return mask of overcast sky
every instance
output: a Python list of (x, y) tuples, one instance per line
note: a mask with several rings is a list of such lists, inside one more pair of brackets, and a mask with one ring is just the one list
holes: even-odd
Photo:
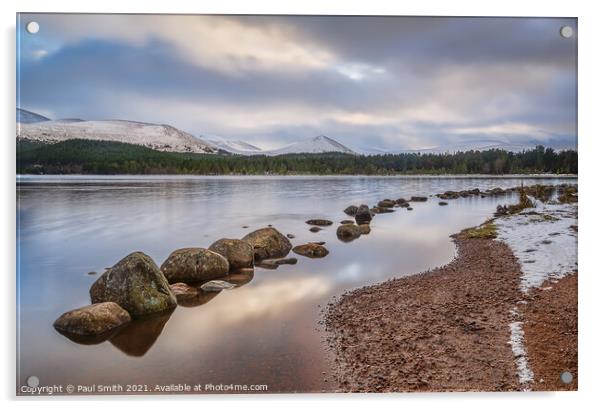
[[(263, 148), (277, 148), (292, 141), (324, 134), (354, 149), (421, 149), (487, 141), (521, 145), (542, 144), (559, 148), (576, 147), (576, 85), (577, 21), (572, 19), (362, 17), (304, 17), (105, 15), (35, 15), (22, 15), (18, 34), (20, 56), (19, 83), (20, 107), (54, 118), (121, 119), (170, 124), (193, 134), (248, 141)], [(34, 35), (25, 32), (25, 23), (34, 20), (40, 23), (40, 31)], [(558, 33), (562, 25), (570, 25), (576, 34), (568, 40)]]

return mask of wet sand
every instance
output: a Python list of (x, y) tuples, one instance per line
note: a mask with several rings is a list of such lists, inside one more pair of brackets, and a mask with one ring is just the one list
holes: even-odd
[(524, 389), (518, 382), (513, 353), (509, 343), (509, 325), (512, 321), (509, 312), (523, 297), (519, 289), (521, 268), (508, 245), (493, 239), (469, 238), (463, 232), (453, 237), (458, 249), (457, 257), (449, 264), (435, 270), (358, 289), (345, 294), (325, 310), (325, 324), (329, 334), (329, 345), (335, 351), (337, 375), (341, 391), (358, 392), (436, 391), (507, 391)]

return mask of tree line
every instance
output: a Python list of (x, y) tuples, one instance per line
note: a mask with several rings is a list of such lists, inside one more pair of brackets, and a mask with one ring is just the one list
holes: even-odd
[(22, 174), (186, 174), (209, 175), (266, 175), (308, 174), (327, 175), (331, 174), (352, 175), (356, 174), (375, 175), (416, 174), (490, 174), (563, 173), (578, 174), (577, 152), (573, 150), (559, 151), (541, 146), (519, 152), (513, 152), (497, 149), (451, 153), (406, 153), (363, 156), (338, 153), (306, 154), (291, 154), (275, 156), (248, 156), (162, 152), (136, 145), (105, 141), (78, 140), (74, 139), (52, 144), (21, 140), (17, 141), (17, 173)]

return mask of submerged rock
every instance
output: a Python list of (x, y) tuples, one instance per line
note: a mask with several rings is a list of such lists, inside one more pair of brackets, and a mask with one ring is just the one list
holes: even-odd
[(400, 198), (395, 201), (397, 205), (401, 205), (408, 202), (405, 198)]
[(133, 316), (146, 315), (172, 309), (177, 305), (176, 298), (171, 291), (165, 277), (150, 257), (140, 252), (135, 252), (125, 257), (112, 267), (105, 271), (93, 284), (90, 289), (91, 303), (114, 302), (126, 310)]
[(361, 234), (361, 230), (359, 226), (355, 225), (351, 225), (343, 225), (339, 226), (336, 233), (338, 238), (342, 241), (348, 242), (358, 238)]
[(229, 264), (230, 269), (236, 269), (253, 267), (254, 261), (254, 256), (253, 247), (247, 242), (236, 239), (229, 239), (223, 238), (213, 243), (208, 249), (225, 257)]
[(370, 233), (371, 232), (371, 228), (369, 224), (362, 224), (364, 225), (359, 225), (360, 232), (362, 235), (366, 235)]
[(311, 219), (306, 221), (307, 224), (317, 226), (329, 226), (333, 224), (333, 222), (329, 220), (323, 219)]
[(447, 206), (448, 204), (448, 203), (444, 201), (440, 201), (439, 203), (438, 201), (439, 206)]
[(229, 264), (226, 258), (220, 254), (207, 249), (199, 248), (184, 248), (173, 251), (161, 266), (161, 270), (170, 283), (181, 282), (187, 283), (204, 281), (225, 276), (229, 270)]
[(367, 205), (364, 204), (359, 207), (355, 216), (356, 223), (359, 225), (362, 224), (368, 224), (370, 223), (372, 219), (372, 215)]
[(320, 258), (324, 257), (329, 254), (329, 251), (322, 245), (315, 243), (310, 243), (306, 244), (297, 246), (292, 249), (294, 253), (301, 255), (311, 258)]
[(298, 262), (297, 258), (291, 257), (292, 258), (270, 259), (265, 259), (260, 261), (257, 265), (257, 266), (265, 269), (269, 269), (273, 270), (278, 268), (281, 265), (286, 265), (284, 264), (292, 265), (296, 264)]
[(254, 277), (254, 269), (248, 268), (244, 269), (241, 269), (230, 272), (230, 274), (224, 278), (224, 280), (236, 286), (236, 287), (240, 287), (250, 282)]
[(390, 199), (385, 199), (379, 202), (378, 201), (377, 207), (382, 208), (391, 208), (395, 206), (396, 202)]
[(278, 258), (285, 257), (290, 252), (292, 245), (288, 239), (277, 230), (274, 228), (263, 228), (247, 234), (242, 240), (248, 242), (253, 247), (255, 261), (268, 258)]
[(199, 290), (195, 287), (187, 285), (189, 284), (179, 282), (179, 283), (170, 284), (170, 288), (172, 292), (176, 297), (178, 304), (182, 301), (193, 299), (198, 296)]
[(356, 223), (352, 220), (344, 220), (340, 221), (340, 224), (352, 224)]
[(358, 210), (358, 207), (354, 205), (350, 205), (352, 206), (348, 206), (343, 212), (349, 216), (355, 216)]
[(412, 196), (411, 199), (411, 201), (418, 202), (425, 202), (429, 199), (427, 197), (423, 196)]
[(315, 226), (309, 229), (310, 232), (316, 233), (322, 230), (322, 228)]
[(289, 233), (289, 234), (286, 235), (286, 237), (290, 239), (294, 239), (295, 237), (295, 235)]
[(73, 341), (84, 344), (93, 344), (102, 342), (114, 335), (116, 331), (130, 322), (131, 320), (130, 314), (124, 309), (114, 302), (105, 302), (94, 304), (66, 312), (59, 317), (53, 324), (54, 328), (60, 333)]
[(376, 206), (378, 207), (373, 207), (371, 210), (372, 213), (376, 214), (389, 213), (393, 213), (395, 210), (391, 208), (385, 207), (380, 207)]
[(204, 291), (211, 292), (215, 292), (219, 291), (232, 289), (235, 288), (235, 285), (223, 280), (212, 280), (203, 284), (200, 288)]

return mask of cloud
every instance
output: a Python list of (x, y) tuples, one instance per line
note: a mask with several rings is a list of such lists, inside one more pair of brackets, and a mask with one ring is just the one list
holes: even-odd
[(324, 133), (349, 146), (399, 150), (425, 148), (473, 140), (490, 139), (515, 143), (547, 143), (565, 147), (574, 146), (576, 135), (576, 41), (561, 38), (557, 29), (563, 24), (577, 25), (572, 19), (469, 18), (313, 17), (78, 15), (34, 15), (41, 26), (40, 37), (21, 35), (20, 98), (24, 107), (53, 113), (55, 117), (78, 117), (88, 119), (119, 118), (171, 124), (194, 134), (209, 134), (244, 140), (271, 149), (301, 138)]

